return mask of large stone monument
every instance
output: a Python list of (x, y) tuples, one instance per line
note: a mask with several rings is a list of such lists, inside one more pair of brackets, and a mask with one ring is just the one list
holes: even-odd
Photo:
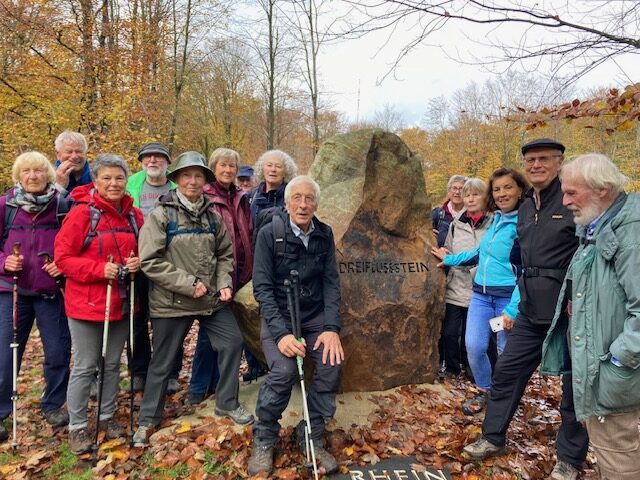
[[(434, 381), (439, 353), (437, 347), (443, 310), (444, 276), (430, 253), (433, 237), (431, 232), (430, 211), (420, 162), (398, 136), (375, 128), (334, 136), (322, 145), (308, 174), (321, 186), (321, 201), (317, 216), (333, 228), (342, 295), (342, 338), (346, 359), (341, 387), (343, 391), (367, 391), (382, 390), (405, 384)], [(237, 293), (235, 310), (249, 347), (260, 356), (258, 308), (252, 297), (252, 285), (248, 284)]]
[(398, 136), (378, 129), (359, 131), (332, 137), (322, 145), (309, 172), (322, 188), (321, 201), (317, 216), (333, 227), (342, 295), (341, 315), (343, 328), (341, 334), (346, 356), (342, 387), (344, 391), (381, 390), (404, 384), (433, 381), (437, 367), (438, 354), (437, 347), (443, 308), (444, 276), (430, 253), (433, 237), (431, 232), (430, 211), (420, 162)]

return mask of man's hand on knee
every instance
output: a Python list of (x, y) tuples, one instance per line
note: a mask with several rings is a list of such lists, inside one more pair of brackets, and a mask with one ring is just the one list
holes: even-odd
[(323, 364), (326, 364), (328, 359), (331, 366), (340, 365), (344, 360), (344, 351), (339, 336), (336, 332), (330, 332), (326, 331), (319, 335), (313, 348), (314, 351), (318, 349), (320, 345), (324, 345), (322, 360)]
[(289, 357), (299, 356), (304, 357), (306, 352), (306, 342), (303, 337), (301, 343), (295, 338), (293, 334), (288, 334), (280, 339), (277, 345), (281, 353), (286, 356)]

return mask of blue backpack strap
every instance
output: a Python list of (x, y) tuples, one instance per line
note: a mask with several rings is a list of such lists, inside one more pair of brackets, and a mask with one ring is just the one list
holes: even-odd
[(165, 210), (167, 215), (168, 221), (166, 231), (165, 247), (168, 247), (171, 242), (173, 238), (178, 232), (177, 225), (177, 209), (172, 205), (165, 205)]
[(208, 227), (205, 229), (200, 228), (190, 229), (178, 229), (178, 218), (177, 209), (172, 205), (166, 204), (165, 208), (168, 220), (166, 231), (165, 249), (169, 246), (171, 242), (176, 235), (187, 234), (211, 234), (215, 235), (216, 231), (216, 226), (213, 217), (213, 213), (215, 213), (212, 206), (206, 211), (208, 223)]

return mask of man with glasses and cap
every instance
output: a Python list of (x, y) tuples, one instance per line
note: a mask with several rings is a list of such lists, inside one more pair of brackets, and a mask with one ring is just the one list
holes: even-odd
[[(141, 164), (142, 170), (130, 176), (127, 182), (126, 189), (134, 201), (134, 206), (141, 209), (146, 219), (155, 206), (158, 198), (175, 188), (175, 184), (167, 178), (168, 167), (171, 163), (171, 158), (168, 148), (159, 142), (150, 142), (145, 144), (140, 148), (137, 158)], [(144, 390), (148, 367), (151, 356), (151, 348), (149, 336), (148, 321), (149, 306), (148, 301), (148, 279), (140, 272), (136, 277), (136, 289), (139, 299), (139, 309), (134, 318), (135, 337), (132, 363), (133, 375), (133, 385), (135, 392)], [(182, 364), (183, 352), (181, 348), (177, 355), (167, 389), (168, 394), (176, 393), (180, 388), (178, 378)]]
[[(548, 138), (539, 138), (522, 146), (523, 164), (526, 176), (532, 186), (519, 210), (517, 230), (521, 250), (523, 273), (518, 282), (520, 297), (519, 310), (505, 348), (495, 367), (480, 439), (463, 448), (464, 454), (475, 461), (505, 453), (507, 430), (531, 376), (541, 362), (542, 346), (554, 315), (556, 304), (567, 269), (578, 246), (578, 241), (571, 211), (564, 206), (559, 174), (564, 157), (565, 145)], [(586, 430), (576, 419), (573, 401), (571, 374), (565, 374), (562, 383), (563, 396), (559, 408), (562, 420), (556, 440), (557, 462), (549, 478), (557, 480), (574, 480), (578, 478), (588, 449), (588, 436)], [(566, 305), (562, 305), (562, 316), (566, 318)], [(569, 363), (568, 348), (564, 350)]]

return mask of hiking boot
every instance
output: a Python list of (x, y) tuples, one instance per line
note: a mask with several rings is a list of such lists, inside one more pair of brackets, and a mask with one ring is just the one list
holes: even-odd
[(476, 441), (468, 445), (463, 448), (463, 453), (473, 460), (482, 460), (488, 457), (502, 455), (506, 449), (504, 446), (498, 446), (493, 444), (483, 437), (481, 437)]
[(273, 467), (273, 447), (268, 446), (254, 445), (253, 447), (251, 456), (248, 463), (248, 473), (251, 477), (261, 472), (265, 472), (268, 476), (271, 474)]
[(471, 398), (465, 401), (462, 406), (463, 413), (468, 416), (472, 416), (479, 413), (483, 411), (486, 405), (488, 393), (486, 392), (478, 392)]
[(50, 425), (54, 427), (62, 427), (68, 425), (69, 421), (69, 416), (65, 409), (61, 407), (57, 409), (46, 412), (43, 413), (47, 422)]
[(4, 421), (2, 420), (0, 420), (0, 442), (5, 441), (9, 436), (8, 432), (5, 426), (4, 425)]
[(89, 435), (88, 431), (85, 427), (80, 429), (72, 430), (69, 433), (69, 444), (70, 448), (73, 453), (78, 455), (86, 453), (92, 450), (92, 442)]
[(151, 426), (144, 426), (140, 425), (137, 430), (133, 436), (132, 441), (134, 447), (144, 447), (148, 445), (148, 438), (151, 432)]
[(579, 475), (579, 470), (572, 465), (567, 462), (563, 461), (559, 459), (556, 464), (549, 477), (550, 480), (577, 480)]
[(225, 410), (220, 408), (216, 406), (214, 411), (216, 415), (229, 418), (233, 420), (236, 424), (241, 425), (246, 425), (250, 424), (254, 422), (254, 416), (245, 409), (243, 405), (239, 404), (237, 408), (232, 410)]
[(189, 393), (189, 394), (186, 401), (187, 405), (192, 405), (190, 406), (198, 405), (203, 402), (205, 398), (205, 394), (203, 393)]
[(180, 391), (180, 384), (178, 380), (179, 379), (172, 378), (168, 380), (168, 381), (166, 393), (169, 395), (174, 394)]
[(137, 376), (133, 376), (133, 389), (135, 392), (144, 391), (145, 385), (145, 378)]
[(105, 431), (105, 435), (106, 439), (110, 440), (125, 437), (125, 431), (123, 427), (113, 418), (108, 418), (110, 419), (99, 421), (99, 430)]
[(315, 456), (317, 464), (318, 469), (324, 469), (324, 473), (328, 475), (333, 473), (338, 470), (338, 466), (337, 462), (333, 456), (326, 449), (321, 446), (314, 444)]

